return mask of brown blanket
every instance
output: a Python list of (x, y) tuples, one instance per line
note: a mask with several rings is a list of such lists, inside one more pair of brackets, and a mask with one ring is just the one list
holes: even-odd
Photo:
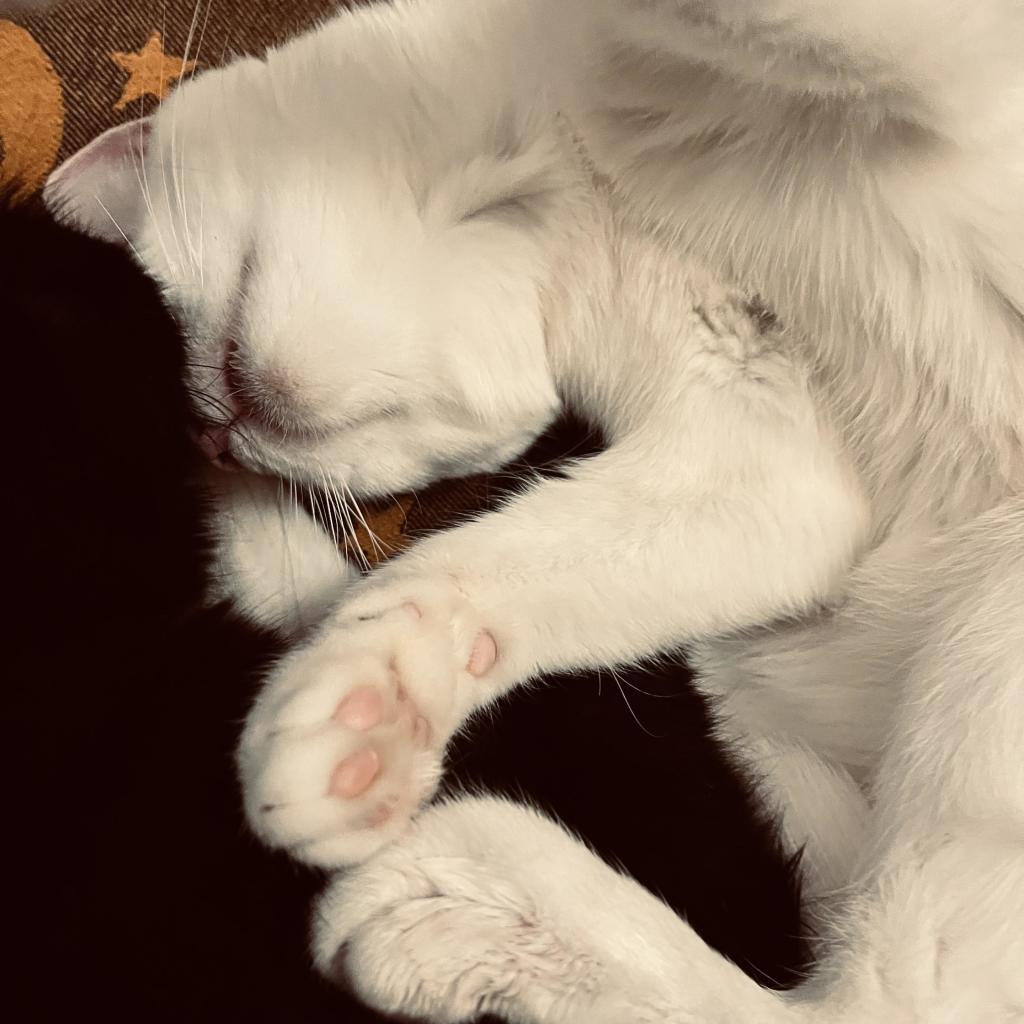
[[(293, 35), (346, 4), (343, 0), (197, 0), (136, 0), (78, 0), (58, 6), (45, 14), (0, 21), (0, 183), (16, 182), (28, 195), (37, 190), (53, 167), (107, 128), (150, 111), (182, 75), (224, 63), (233, 55), (258, 52)], [(372, 545), (365, 531), (356, 539), (370, 563), (378, 561), (380, 548), (388, 552), (400, 549), (417, 533), (449, 523), (462, 514), (487, 506), (490, 487), (486, 477), (441, 484), (417, 495), (404, 496), (368, 512), (368, 519), (382, 546)]]

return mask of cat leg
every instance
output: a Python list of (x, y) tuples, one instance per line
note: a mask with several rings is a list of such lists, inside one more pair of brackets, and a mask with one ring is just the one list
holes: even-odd
[(849, 884), (862, 852), (869, 810), (863, 784), (874, 775), (899, 691), (895, 678), (902, 652), (881, 653), (880, 632), (875, 630), (872, 646), (863, 642), (855, 597), (848, 598), (840, 609), (811, 619), (766, 630), (698, 643), (687, 652), (698, 688), (712, 699), (718, 734), (755, 783), (762, 800), (777, 814), (786, 848), (800, 852), (804, 894), (811, 907)]
[(753, 358), (741, 364), (751, 377), (735, 387), (712, 359), (708, 379), (687, 392), (693, 426), (679, 425), (676, 407), (644, 436), (630, 436), (572, 469), (566, 478), (543, 481), (493, 514), (422, 542), (362, 583), (311, 639), (285, 657), (262, 691), (242, 736), (240, 763), (250, 822), (266, 840), (310, 861), (330, 866), (353, 862), (400, 833), (438, 778), (445, 743), (469, 713), (540, 672), (629, 662), (700, 635), (735, 629), (805, 611), (834, 589), (855, 556), (868, 517), (855, 481), (841, 464), (798, 373), (780, 372), (779, 352), (772, 351), (764, 368)]
[[(671, 910), (633, 880), (613, 870), (558, 825), (533, 810), (496, 799), (463, 799), (430, 808), (414, 823), (408, 835), (356, 869), (337, 878), (316, 907), (313, 945), (316, 964), (324, 974), (353, 988), (362, 999), (378, 1010), (433, 1022), (469, 1022), (488, 1012), (516, 1024), (663, 1024), (725, 1020), (771, 1022), (782, 1009), (775, 995), (766, 991), (712, 951)], [(687, 957), (703, 968), (692, 977), (693, 998), (682, 1004), (669, 984)], [(703, 1007), (721, 1005), (723, 992), (751, 1016), (697, 1015)]]
[(763, 805), (777, 820), (784, 849), (799, 856), (801, 886), (807, 919), (817, 925), (831, 898), (849, 886), (862, 856), (871, 808), (865, 793), (845, 767), (830, 760), (796, 737), (770, 733), (756, 726), (740, 728), (733, 720), (727, 726), (716, 729), (733, 758), (742, 765)]
[(919, 619), (917, 654), (906, 662), (906, 681), (878, 778), (877, 801), (862, 877), (835, 909), (829, 956), (813, 977), (796, 991), (780, 995), (763, 990), (709, 948), (651, 894), (614, 872), (548, 820), (499, 801), (462, 801), (425, 812), (405, 839), (333, 885), (318, 909), (314, 946), (318, 965), (329, 974), (343, 972), (362, 997), (383, 1010), (421, 1015), (434, 1022), (467, 1021), (486, 1009), (529, 1024), (755, 1022), (766, 1024), (955, 1024), (1017, 1019), (1024, 999), (1024, 765), (1019, 756), (1024, 727), (1019, 698), (1024, 691), (1024, 503), (1017, 500), (946, 541), (921, 547), (916, 567), (909, 559), (889, 575), (890, 584), (903, 573), (905, 602)]
[(803, 850), (805, 893), (810, 897), (827, 896), (848, 884), (866, 851), (868, 804), (863, 792), (873, 784), (903, 691), (905, 671), (925, 629), (924, 612), (939, 599), (937, 590), (920, 598), (924, 579), (938, 579), (927, 560), (934, 557), (934, 543), (920, 537), (900, 536), (883, 543), (850, 572), (842, 604), (811, 619), (735, 637), (695, 644), (690, 656), (700, 688), (715, 700), (721, 736), (758, 781), (763, 799), (779, 813), (788, 847)]
[[(1024, 503), (1017, 498), (949, 536), (923, 546), (889, 578), (917, 625), (887, 749), (878, 773), (869, 866), (860, 889), (836, 927), (834, 953), (808, 994), (808, 1013), (851, 1024), (882, 1020), (899, 1024), (1015, 1020), (1024, 1012), (1024, 706)], [(875, 607), (880, 619), (891, 605), (883, 597)]]
[(228, 600), (237, 613), (255, 625), (286, 635), (301, 634), (320, 622), (360, 574), (339, 552), (336, 544), (286, 492), (280, 480), (237, 472), (227, 473), (211, 470), (207, 483), (213, 500), (209, 528), (213, 544), (213, 559), (209, 597), (210, 601)]

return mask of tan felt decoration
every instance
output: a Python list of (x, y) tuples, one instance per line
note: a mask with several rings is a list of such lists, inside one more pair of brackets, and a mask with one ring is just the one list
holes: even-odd
[(113, 110), (118, 111), (123, 109), (131, 102), (148, 95), (162, 100), (167, 92), (178, 79), (196, 67), (198, 61), (165, 55), (163, 50), (161, 34), (154, 31), (139, 52), (115, 52), (110, 55), (112, 60), (130, 75), (117, 102), (113, 106)]
[(21, 194), (30, 195), (40, 187), (55, 163), (63, 134), (64, 107), (60, 83), (56, 69), (39, 44), (29, 32), (9, 21), (0, 20), (0, 142), (2, 157), (0, 164), (0, 185), (18, 183)]

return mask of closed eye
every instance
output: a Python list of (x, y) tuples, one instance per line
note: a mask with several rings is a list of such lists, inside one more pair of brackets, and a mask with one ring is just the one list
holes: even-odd
[(552, 183), (540, 180), (524, 184), (536, 186), (523, 189), (523, 183), (518, 183), (516, 189), (498, 193), (462, 217), (463, 222), (496, 217), (524, 217), (533, 220), (541, 219), (548, 205), (555, 200), (560, 190), (560, 183)]
[(539, 149), (506, 161), (496, 166), (482, 163), (468, 169), (458, 186), (461, 193), (464, 212), (459, 219), (464, 222), (486, 218), (514, 216), (539, 217), (550, 202), (573, 180), (558, 153)]
[(529, 196), (517, 195), (508, 195), (495, 198), (484, 205), (464, 215), (463, 222), (491, 217), (533, 213)]

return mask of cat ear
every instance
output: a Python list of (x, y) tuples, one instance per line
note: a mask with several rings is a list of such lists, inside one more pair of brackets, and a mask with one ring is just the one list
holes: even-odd
[(149, 117), (135, 120), (106, 131), (59, 166), (48, 178), (43, 191), (44, 203), (57, 219), (96, 237), (128, 245), (140, 228), (144, 208), (142, 164), (151, 126)]

